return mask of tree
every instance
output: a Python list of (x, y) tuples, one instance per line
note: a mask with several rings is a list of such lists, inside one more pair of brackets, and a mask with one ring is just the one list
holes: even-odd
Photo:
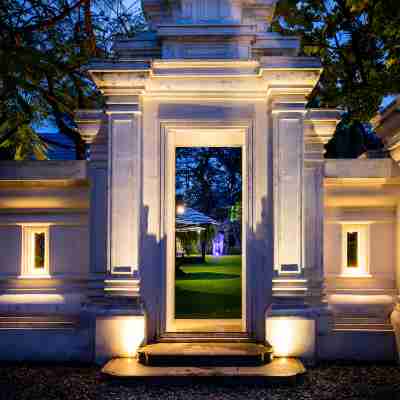
[(56, 125), (61, 133), (70, 138), (75, 146), (77, 159), (85, 158), (85, 148), (73, 120), (73, 112), (79, 108), (89, 108), (102, 105), (102, 99), (85, 68), (91, 57), (107, 57), (111, 55), (111, 42), (116, 35), (122, 34), (128, 36), (144, 23), (141, 15), (134, 9), (126, 7), (123, 0), (3, 0), (0, 5), (0, 158), (8, 158), (21, 159), (34, 157), (40, 159), (45, 158), (48, 145), (36, 130), (37, 126), (50, 121)]
[[(372, 145), (376, 144), (374, 138), (360, 128), (362, 122), (368, 122), (378, 110), (383, 98), (388, 95), (400, 93), (400, 9), (398, 0), (280, 0), (277, 6), (275, 17), (272, 25), (273, 29), (285, 35), (295, 35), (301, 37), (301, 55), (320, 57), (324, 69), (321, 79), (309, 99), (309, 105), (315, 107), (338, 107), (347, 113), (345, 125), (350, 129), (347, 133), (356, 142), (361, 140), (367, 148), (372, 138)], [(362, 132), (362, 138), (356, 137)]]
[(344, 114), (340, 122), (337, 127), (335, 134), (329, 142), (325, 145), (327, 158), (355, 158), (369, 150), (377, 151), (383, 149), (383, 144), (379, 137), (372, 131), (370, 124), (363, 124), (356, 120), (351, 120), (349, 114)]
[[(206, 147), (192, 148), (185, 147), (176, 149), (176, 187), (179, 198), (183, 192), (183, 200), (187, 206), (196, 209), (217, 220), (222, 221), (229, 219), (232, 207), (239, 207), (242, 191), (242, 155), (241, 148), (215, 147)], [(215, 235), (215, 228), (211, 225), (207, 225), (201, 233), (200, 238), (202, 259), (204, 263), (207, 247)], [(241, 232), (241, 212), (237, 214), (240, 221), (236, 222), (236, 231)]]
[[(183, 147), (176, 150), (177, 168), (177, 192), (184, 191), (184, 201), (188, 206), (196, 209), (216, 219), (222, 219), (227, 218), (230, 207), (234, 205), (241, 197), (242, 185), (241, 172), (242, 174), (241, 152), (241, 148), (211, 147), (187, 148)], [(225, 211), (221, 216), (221, 210)]]

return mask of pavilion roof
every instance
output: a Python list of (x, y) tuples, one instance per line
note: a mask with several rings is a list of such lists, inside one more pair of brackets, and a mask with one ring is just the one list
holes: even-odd
[(219, 225), (215, 220), (201, 212), (195, 210), (191, 208), (185, 207), (185, 210), (183, 214), (176, 214), (176, 225), (182, 227), (198, 226), (210, 224), (215, 225)]

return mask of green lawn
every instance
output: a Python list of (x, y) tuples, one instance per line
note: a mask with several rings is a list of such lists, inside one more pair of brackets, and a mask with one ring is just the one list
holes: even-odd
[(241, 255), (225, 256), (218, 257), (206, 256), (206, 264), (192, 265), (184, 265), (180, 268), (185, 272), (185, 276), (176, 279), (175, 292), (175, 310), (176, 318), (241, 318)]

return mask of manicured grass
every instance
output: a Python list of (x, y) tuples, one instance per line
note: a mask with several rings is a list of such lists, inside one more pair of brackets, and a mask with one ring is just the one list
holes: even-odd
[(241, 318), (241, 255), (225, 256), (218, 257), (206, 256), (206, 264), (190, 264), (181, 266), (181, 269), (185, 272), (185, 276), (176, 279), (175, 292), (175, 306), (176, 318)]

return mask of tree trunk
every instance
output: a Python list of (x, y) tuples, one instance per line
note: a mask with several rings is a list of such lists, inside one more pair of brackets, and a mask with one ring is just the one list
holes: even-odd
[(201, 243), (201, 250), (202, 256), (201, 258), (203, 263), (207, 262), (206, 261), (205, 256), (206, 258), (206, 243), (207, 243), (204, 239)]

